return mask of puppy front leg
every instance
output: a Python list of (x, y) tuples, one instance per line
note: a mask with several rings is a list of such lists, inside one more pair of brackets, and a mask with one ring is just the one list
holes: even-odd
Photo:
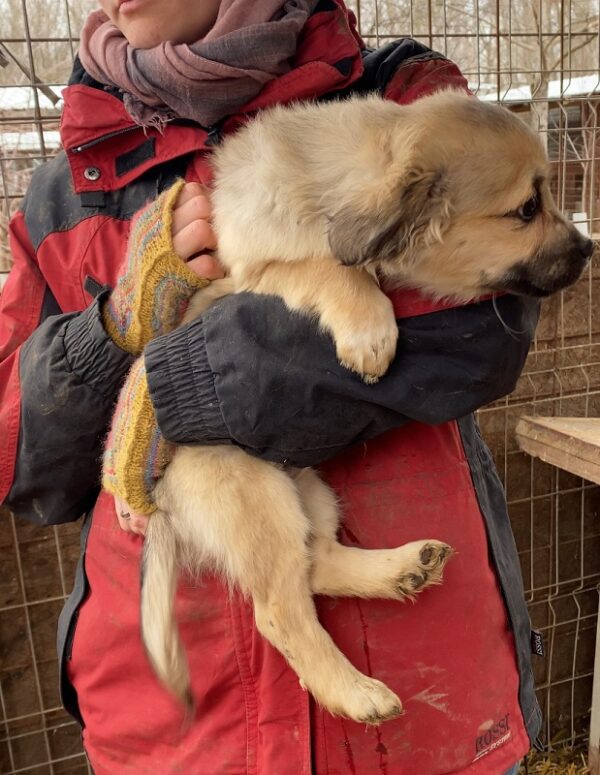
[(375, 382), (386, 372), (396, 352), (398, 329), (391, 302), (379, 288), (373, 277), (364, 269), (343, 266), (329, 257), (292, 262), (270, 263), (261, 267), (259, 271), (244, 278), (243, 285), (245, 289), (260, 293), (280, 295), (290, 309), (317, 314), (322, 328), (333, 336), (339, 360), (346, 367), (358, 373), (368, 382)]
[(413, 599), (416, 594), (428, 586), (441, 583), (444, 566), (452, 553), (451, 546), (436, 540), (414, 541), (393, 549), (370, 550), (342, 545), (336, 540), (339, 518), (339, 511), (334, 493), (312, 469), (303, 469), (294, 476), (304, 509), (311, 523), (313, 560), (311, 572), (311, 588), (314, 594), (368, 598), (382, 598), (400, 600)]

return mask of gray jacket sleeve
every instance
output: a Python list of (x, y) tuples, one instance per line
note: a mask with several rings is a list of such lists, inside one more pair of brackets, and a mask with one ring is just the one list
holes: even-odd
[(540, 311), (537, 303), (529, 299), (507, 296), (399, 321), (400, 337), (397, 355), (387, 375), (376, 384), (370, 386), (338, 364), (331, 339), (319, 333), (314, 322), (302, 315), (290, 313), (279, 298), (241, 294), (222, 299), (192, 324), (151, 342), (145, 354), (149, 388), (161, 429), (167, 439), (178, 444), (235, 444), (266, 460), (300, 466), (319, 464), (355, 442), (366, 440), (411, 421), (436, 424), (459, 418), (511, 391), (523, 367)]
[(103, 294), (86, 310), (80, 313), (54, 315), (47, 318), (22, 346), (20, 359), (21, 415), (18, 452), (12, 486), (5, 502), (15, 514), (38, 524), (53, 524), (75, 520), (91, 506), (99, 491), (102, 445), (111, 417), (119, 388), (131, 363), (131, 356), (118, 348), (105, 333), (101, 320), (100, 307), (107, 294)]

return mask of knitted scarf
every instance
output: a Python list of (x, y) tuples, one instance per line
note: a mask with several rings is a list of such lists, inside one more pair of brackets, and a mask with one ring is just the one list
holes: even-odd
[(205, 36), (193, 44), (162, 43), (152, 49), (136, 49), (130, 46), (124, 36), (102, 11), (91, 12), (82, 31), (79, 56), (86, 71), (99, 82), (123, 90), (125, 107), (135, 122), (143, 126), (162, 126), (173, 118), (192, 119), (206, 128), (239, 108), (259, 93), (265, 83), (290, 70), (290, 61), (296, 50), (298, 35), (318, 0), (222, 0), (216, 22)]

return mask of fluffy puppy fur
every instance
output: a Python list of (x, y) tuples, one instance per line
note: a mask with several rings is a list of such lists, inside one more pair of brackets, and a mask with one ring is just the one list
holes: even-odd
[[(556, 210), (548, 186), (548, 161), (536, 134), (510, 112), (455, 92), (444, 92), (404, 107), (373, 96), (334, 103), (301, 105), (267, 111), (224, 143), (215, 156), (214, 222), (219, 241), (219, 256), (229, 275), (198, 294), (188, 313), (188, 320), (220, 295), (245, 290), (282, 296), (289, 308), (315, 316), (334, 341), (340, 362), (372, 382), (384, 374), (395, 353), (398, 331), (392, 307), (378, 285), (417, 287), (434, 296), (468, 300), (496, 290), (544, 297), (575, 281), (591, 255), (592, 245)], [(355, 670), (318, 622), (312, 597), (316, 594), (404, 599), (439, 581), (452, 549), (432, 537), (393, 549), (365, 550), (343, 546), (335, 540), (340, 516), (333, 493), (311, 469), (288, 471), (249, 456), (234, 446), (180, 447), (154, 492), (159, 511), (152, 517), (145, 540), (142, 597), (142, 633), (151, 662), (164, 685), (189, 703), (189, 675), (173, 614), (173, 599), (180, 566), (197, 575), (205, 568), (215, 568), (253, 600), (257, 629), (285, 656), (303, 684), (328, 711), (361, 722), (376, 724), (401, 714), (401, 701), (387, 686)]]

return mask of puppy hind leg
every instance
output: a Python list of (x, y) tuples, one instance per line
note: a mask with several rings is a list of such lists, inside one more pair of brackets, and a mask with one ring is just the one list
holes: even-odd
[[(311, 562), (310, 549), (310, 525), (305, 514), (294, 482), (287, 474), (271, 465), (244, 455), (229, 476), (220, 480), (233, 486), (230, 499), (221, 487), (221, 515), (227, 514), (229, 546), (235, 540), (235, 557), (230, 568), (236, 575), (238, 581), (253, 599), (257, 628), (266, 639), (285, 656), (303, 684), (324, 707), (334, 713), (365, 723), (376, 723), (399, 714), (401, 710), (400, 700), (385, 685), (360, 673), (339, 650), (318, 620), (309, 584)], [(240, 474), (237, 485), (232, 481)]]
[(335, 715), (339, 715), (361, 723), (376, 724), (400, 715), (402, 708), (399, 698), (384, 684), (359, 672), (339, 650), (318, 621), (309, 586), (308, 567), (301, 574), (297, 565), (283, 576), (275, 576), (273, 585), (264, 599), (255, 598), (255, 615), (257, 628), (286, 658), (299, 677), (301, 683), (327, 711)]
[(333, 596), (345, 596), (401, 600), (412, 599), (425, 588), (442, 582), (444, 566), (452, 553), (451, 546), (435, 540), (410, 542), (394, 549), (368, 550), (346, 546), (326, 539), (316, 538), (314, 546), (315, 558), (311, 582), (312, 593)]
[[(270, 468), (270, 472), (277, 475), (277, 488), (271, 489), (271, 509), (266, 519), (282, 522), (281, 506), (285, 507), (285, 519), (302, 524), (302, 541), (289, 542), (289, 531), (276, 548), (271, 546), (268, 555), (270, 561), (260, 585), (252, 590), (257, 628), (286, 658), (298, 675), (302, 684), (324, 708), (336, 715), (340, 715), (361, 723), (376, 724), (401, 714), (401, 704), (399, 698), (381, 682), (359, 672), (340, 651), (318, 620), (310, 587), (310, 576), (313, 558), (307, 545), (312, 527), (307, 519), (295, 482), (283, 472)], [(338, 511), (334, 508), (325, 512), (329, 521), (326, 529), (331, 535), (335, 535)], [(273, 532), (277, 534), (277, 526), (273, 523)]]
[(436, 540), (415, 541), (393, 549), (369, 550), (341, 545), (335, 538), (339, 520), (339, 511), (335, 494), (312, 469), (304, 469), (296, 475), (296, 482), (304, 508), (311, 523), (313, 534), (313, 561), (311, 569), (311, 588), (314, 594), (334, 596), (351, 596), (364, 598), (411, 599), (425, 587), (441, 583), (444, 567), (452, 552), (451, 546)]
[(162, 481), (157, 502), (168, 504), (179, 541), (189, 559), (189, 568), (201, 566), (193, 560), (194, 554), (215, 567), (253, 599), (257, 627), (263, 636), (286, 657), (304, 685), (324, 707), (332, 712), (361, 722), (376, 723), (400, 714), (398, 697), (380, 682), (363, 675), (352, 666), (319, 623), (310, 590), (310, 527), (294, 483), (286, 473), (233, 447), (185, 447), (178, 450)]

